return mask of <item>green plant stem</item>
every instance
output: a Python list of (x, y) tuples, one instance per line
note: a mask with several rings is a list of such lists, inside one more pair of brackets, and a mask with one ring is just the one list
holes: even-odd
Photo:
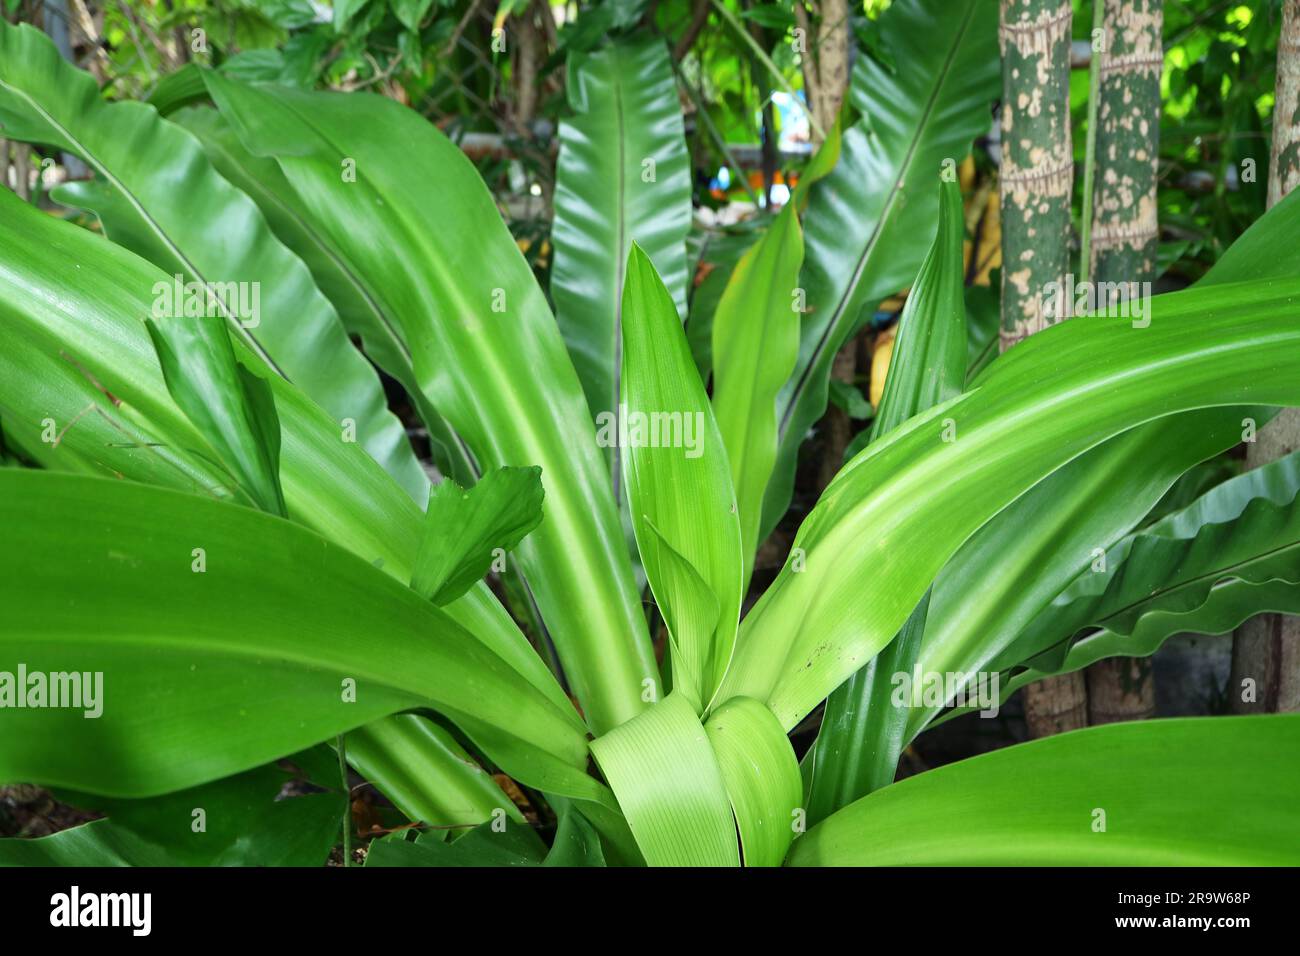
[(337, 750), (342, 788), (345, 799), (345, 805), (343, 819), (343, 867), (350, 867), (352, 850), (350, 786), (346, 758), (345, 734), (340, 734), (337, 738)]
[[(1089, 281), (1090, 271), (1091, 239), (1093, 211), (1093, 188), (1098, 112), (1100, 97), (1100, 84), (1101, 52), (1094, 48), (1090, 60), (1090, 73), (1082, 209), (1079, 281), (1085, 283)], [(1093, 32), (1091, 36), (1095, 37), (1097, 30), (1103, 29), (1105, 0), (1094, 0)]]
[(755, 56), (777, 83), (803, 110), (819, 142), (825, 140), (826, 134), (806, 105), (800, 101), (795, 90), (771, 59), (740, 21), (736, 14), (726, 7), (723, 0), (711, 0), (715, 8), (740, 39), (752, 50)]

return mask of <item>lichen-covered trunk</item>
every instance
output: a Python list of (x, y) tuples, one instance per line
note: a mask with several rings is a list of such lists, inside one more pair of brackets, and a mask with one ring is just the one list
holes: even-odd
[(1060, 290), (1069, 269), (1070, 202), (1073, 172), (1069, 106), (1070, 39), (1072, 11), (1070, 0), (1002, 0), (1000, 10), (1000, 40), (1003, 62), (1000, 183), (1003, 255), (1001, 321), (1002, 350), (1064, 317), (1051, 307), (1053, 283)]
[(1106, 34), (1100, 57), (1100, 80), (1096, 158), (1090, 274), (1093, 281), (1122, 283), (1152, 281), (1155, 277), (1158, 239), (1157, 193), (1158, 137), (1160, 114), (1160, 82), (1162, 66), (1162, 0), (1105, 0), (1104, 19)]
[[(1300, 711), (1300, 617), (1266, 613), (1247, 621), (1235, 632), (1228, 697), (1232, 710), (1240, 714)], [(1300, 0), (1285, 0), (1277, 56), (1276, 83), (1268, 203), (1271, 208), (1300, 183)], [(1254, 468), (1300, 449), (1300, 409), (1287, 409), (1259, 432), (1255, 442), (1247, 445), (1247, 468)]]
[(1282, 23), (1278, 45), (1268, 203), (1270, 207), (1290, 192), (1300, 181), (1300, 0), (1284, 0)]
[[(1092, 232), (1089, 275), (1098, 291), (1123, 289), (1122, 298), (1139, 290), (1131, 284), (1155, 280), (1158, 242), (1157, 186), (1161, 72), (1163, 63), (1162, 36), (1162, 0), (1105, 0), (1103, 19), (1105, 33), (1099, 54), (1100, 79), (1095, 154)], [(1155, 711), (1154, 675), (1147, 659), (1113, 658), (1093, 664), (1086, 672), (1089, 724), (1099, 724), (1152, 717)]]
[[(1070, 0), (1001, 0), (999, 33), (1003, 64), (1003, 95), (1001, 125), (1000, 203), (1002, 246), (1002, 289), (1000, 347), (1002, 351), (1063, 317), (1048, 307), (1053, 283), (1062, 292), (1069, 268), (1070, 203), (1073, 173), (1069, 104), (1070, 41), (1072, 12)], [(1046, 679), (1026, 687), (1024, 696), (1026, 720), (1031, 736), (1042, 737), (1087, 725), (1087, 695), (1082, 674), (1074, 673)]]

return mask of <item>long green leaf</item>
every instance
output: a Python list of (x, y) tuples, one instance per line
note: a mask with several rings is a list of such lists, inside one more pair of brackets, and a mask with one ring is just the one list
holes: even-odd
[(554, 639), (567, 676), (595, 731), (611, 728), (644, 708), (642, 684), (654, 675), (654, 663), (623, 535), (582, 392), (542, 293), (471, 163), (443, 134), (417, 114), (383, 97), (302, 92), (281, 87), (245, 85), (208, 73), (209, 88), (248, 150), (275, 157), (293, 188), (302, 214), (342, 251), (372, 297), (385, 303), (385, 313), (397, 317), (425, 400), (450, 422), (482, 470), (508, 465), (542, 467), (548, 505), (545, 519), (517, 551), (524, 575)]
[[(0, 355), (0, 413), (8, 445), (46, 468), (123, 477), (181, 489), (219, 493), (230, 478), (201, 452), (203, 439), (170, 398), (142, 319), (150, 311), (150, 287), (163, 274), (130, 253), (86, 231), (37, 212), (8, 191), (0, 190), (0, 307), (7, 338)], [(341, 442), (337, 424), (288, 382), (270, 379), (282, 430), (281, 474), (290, 517), (329, 537), (404, 583), (409, 580), (422, 520), (415, 504), (357, 444)], [(527, 641), (483, 584), (445, 609), (457, 622), (480, 637), (559, 707), (569, 707), (567, 699)], [(424, 756), (449, 774), (472, 775), (461, 763), (447, 763), (443, 752), (432, 749)]]
[[(1095, 561), (1097, 550), (1111, 547), (1134, 527), (1188, 468), (1235, 444), (1241, 437), (1241, 418), (1254, 412), (1247, 407), (1205, 409), (1167, 417), (1120, 434), (1070, 462), (1003, 510), (968, 540), (937, 576), (918, 665), (923, 674), (963, 675), (959, 683), (986, 672), (1041, 610), (1077, 575)], [(908, 740), (915, 736), (943, 707), (919, 701), (910, 706)], [(998, 574), (990, 575), (987, 569), (997, 566)]]
[(582, 768), (587, 757), (582, 723), (574, 712), (554, 704), (490, 649), (442, 612), (366, 562), (293, 523), (211, 499), (116, 480), (7, 469), (0, 477), (0, 513), (8, 538), (0, 560), (0, 594), (7, 612), (0, 653), (5, 671), (102, 673), (102, 715), (88, 720), (81, 709), (7, 709), (5, 741), (0, 746), (0, 778), (30, 780), (123, 797), (164, 793), (249, 768), (395, 711), (426, 705), (509, 731), (519, 744)]
[(691, 701), (674, 692), (637, 717), (591, 743), (591, 752), (616, 795), (647, 863), (653, 866), (738, 866), (740, 862), (734, 821), (721, 768)]
[(792, 865), (1179, 865), (1297, 865), (1300, 854), (1294, 835), (1300, 825), (1300, 715), (1166, 720), (1102, 726), (1037, 740), (936, 769), (889, 786), (836, 813), (796, 842), (788, 862)]
[[(1077, 575), (1089, 568), (1100, 548), (1103, 553), (1135, 528), (1187, 469), (1241, 442), (1247, 419), (1262, 427), (1276, 411), (1267, 407), (1203, 409), (1161, 419), (1112, 439), (1080, 456), (1001, 512), (960, 549), (937, 579), (920, 662), (924, 673), (971, 675), (988, 669), (1023, 630)], [(1249, 228), (1201, 281), (1202, 286), (1219, 283), (1287, 278), (1295, 274), (1300, 233), (1300, 200), (1293, 196), (1278, 204)], [(914, 736), (940, 708), (923, 705), (912, 709), (908, 737)], [(990, 577), (986, 569), (996, 563), (1000, 573)]]
[(409, 819), (435, 825), (478, 824), (491, 819), (494, 811), (503, 810), (514, 819), (523, 819), (514, 805), (493, 779), (470, 757), (447, 730), (421, 714), (402, 714), (349, 731), (345, 742), (348, 762), (362, 775), (378, 785), (382, 793)]
[[(827, 490), (794, 541), (794, 557), (746, 619), (722, 696), (747, 695), (765, 701), (788, 728), (892, 638), (945, 562), (988, 519), (1056, 469), (1111, 436), (1157, 418), (1208, 405), (1300, 403), (1300, 332), (1288, 319), (1298, 280), (1216, 285), (1155, 298), (1150, 303), (1149, 324), (1119, 317), (1082, 318), (1047, 330), (999, 358), (974, 391), (912, 419), (851, 461)], [(868, 568), (875, 586), (868, 600), (860, 592)], [(1050, 362), (1051, 376), (1042, 374), (1043, 362)]]
[[(1221, 633), (1262, 611), (1289, 611), (1300, 604), (1300, 455), (1290, 455), (1218, 485), (1185, 508), (1124, 539), (1104, 554), (1104, 569), (1083, 573), (1042, 612), (992, 666), (999, 669), (1030, 660), (1030, 670), (1010, 682), (1007, 693), (1035, 676), (1075, 670), (1107, 655), (1144, 656), (1153, 652), (1163, 641), (1176, 632)], [(1072, 644), (1071, 638), (1091, 627), (1102, 629)]]
[(798, 351), (799, 321), (798, 275), (803, 261), (803, 238), (794, 202), (789, 202), (760, 238), (742, 257), (733, 270), (713, 316), (713, 409), (728, 456), (741, 527), (745, 582), (749, 581), (759, 541), (763, 499), (776, 457), (777, 445), (776, 397), (793, 370)]
[[(574, 53), (569, 56), (567, 93), (574, 115), (560, 123), (552, 240), (556, 251), (550, 281), (557, 319), (594, 417), (604, 413), (617, 416), (620, 392), (621, 312), (627, 257), (635, 241), (656, 266), (680, 317), (685, 318), (688, 282), (685, 241), (691, 220), (691, 179), (682, 117), (665, 40), (660, 37), (639, 35), (617, 41), (593, 54)], [(615, 482), (620, 481), (618, 458), (614, 459)]]
[[(935, 240), (912, 287), (903, 311), (880, 406), (871, 427), (869, 442), (877, 439), (916, 414), (960, 394), (965, 382), (968, 338), (965, 319), (962, 251), (963, 229), (961, 192), (954, 180), (941, 180), (939, 214)], [(922, 642), (929, 605), (928, 593), (911, 613), (895, 639), (828, 697), (821, 730), (809, 756), (811, 779), (807, 807), (809, 821), (815, 823), (841, 807), (892, 781), (905, 742), (908, 710), (893, 705), (894, 674), (912, 672)]]
[(713, 711), (704, 727), (720, 768), (736, 821), (746, 866), (779, 866), (794, 836), (802, 794), (802, 785), (798, 763), (785, 731), (768, 708), (760, 702), (746, 698), (734, 698)]
[[(198, 138), (212, 163), (221, 175), (255, 201), (277, 238), (305, 262), (321, 292), (329, 299), (348, 331), (360, 337), (368, 357), (403, 385), (428, 427), (433, 457), (443, 473), (464, 484), (474, 479), (472, 464), (445, 421), (424, 399), (414, 373), (411, 353), (397, 330), (397, 319), (384, 310), (387, 304), (371, 296), (362, 279), (352, 269), (344, 252), (335, 246), (324, 232), (314, 227), (295, 203), (293, 188), (275, 160), (255, 155), (245, 148), (227, 120), (214, 108), (187, 108), (171, 118)], [(194, 72), (206, 97), (201, 72)]]
[(991, 105), (998, 95), (1000, 78), (995, 0), (917, 0), (892, 5), (879, 19), (880, 41), (896, 67), (892, 72), (865, 54), (855, 61), (849, 100), (864, 118), (845, 132), (839, 161), (832, 173), (813, 187), (805, 220), (805, 264), (802, 280), (808, 301), (795, 373), (778, 398), (779, 458), (765, 499), (761, 538), (774, 526), (790, 502), (799, 445), (826, 408), (830, 368), (836, 352), (879, 301), (905, 287), (912, 280), (926, 253), (928, 232), (915, 224), (933, 222), (937, 200), (931, 185), (947, 160), (959, 164), (976, 136), (988, 127)]
[(407, 442), (401, 425), (387, 410), (384, 394), (373, 369), (348, 341), (335, 311), (316, 288), (304, 264), (278, 241), (251, 200), (217, 174), (194, 139), (142, 103), (102, 101), (93, 78), (66, 62), (47, 36), (32, 27), (0, 24), (0, 120), (5, 138), (50, 144), (78, 155), (103, 179), (97, 183), (73, 183), (56, 189), (55, 199), (95, 210), (111, 238), (189, 282), (245, 284), (238, 291), (246, 315), (223, 300), (221, 311), (236, 335), (337, 417), (354, 421), (356, 438), (414, 498), (421, 499), (428, 483)]
[(628, 445), (621, 458), (636, 542), (652, 589), (663, 612), (673, 641), (673, 687), (695, 700), (697, 712), (708, 704), (724, 673), (734, 646), (742, 593), (741, 535), (724, 446), (671, 300), (647, 255), (634, 244), (629, 255), (623, 301), (622, 405)]

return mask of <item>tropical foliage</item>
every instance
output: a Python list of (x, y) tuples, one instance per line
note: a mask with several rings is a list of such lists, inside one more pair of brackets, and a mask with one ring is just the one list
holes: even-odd
[[(1114, 656), (1150, 656), (1171, 634), (1220, 633), (1263, 611), (1300, 612), (1300, 459), (1204, 481), (1204, 463), (1221, 459), (1284, 406), (1300, 406), (1300, 197), (1264, 210), (1243, 194), (1179, 207), (1184, 233), (1164, 264), (1197, 281), (1150, 299), (1140, 322), (1118, 305), (1043, 330), (995, 359), (996, 287), (979, 267), (982, 146), (1001, 87), (995, 0), (894, 0), (855, 9), (856, 54), (839, 117), (800, 158), (782, 203), (767, 175), (757, 216), (743, 224), (701, 227), (692, 207), (726, 208), (737, 187), (701, 199), (695, 157), (755, 120), (749, 82), (708, 74), (711, 59), (754, 60), (766, 101), (800, 83), (798, 19), (810, 10), (717, 2), (714, 23), (687, 54), (673, 52), (695, 6), (593, 4), (565, 20), (540, 77), (564, 76), (553, 181), (534, 181), (553, 213), (534, 236), (491, 187), (529, 167), (468, 158), (463, 131), (419, 108), (449, 80), (425, 53), (466, 32), (455, 3), (335, 3), (327, 21), (307, 5), (182, 4), (148, 31), (206, 29), (211, 45), (186, 63), (143, 54), (110, 90), (31, 24), (0, 24), (0, 126), (48, 158), (36, 164), (36, 195), (0, 190), (0, 782), (49, 787), (62, 802), (103, 816), (43, 838), (0, 840), (0, 864), (319, 864), (361, 821), (353, 813), (349, 768), (385, 794), (392, 814), (371, 823), (366, 865), (1282, 864), (1299, 862), (1300, 716), (1196, 718), (1089, 727), (895, 780), (901, 756), (919, 734), (966, 711), (994, 708), (1023, 684)], [(837, 355), (907, 290), (875, 408), (834, 369)], [(823, 489), (799, 477), (840, 413), (863, 421)], [(1174, 55), (1194, 59), (1168, 94), (1180, 102), (1210, 94), (1198, 23), (1180, 28)], [(45, 165), (86, 167), (84, 178), (39, 179)], [(539, 5), (502, 4), (497, 24)], [(930, 694), (921, 675), (957, 676)], [(519, 151), (546, 164), (539, 138)]]

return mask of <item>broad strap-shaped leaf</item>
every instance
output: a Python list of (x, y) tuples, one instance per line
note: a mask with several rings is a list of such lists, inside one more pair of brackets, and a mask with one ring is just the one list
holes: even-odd
[[(414, 373), (411, 354), (398, 331), (397, 319), (385, 312), (385, 303), (370, 295), (361, 278), (351, 268), (345, 254), (330, 241), (330, 237), (307, 220), (296, 203), (293, 189), (275, 160), (248, 152), (222, 114), (213, 108), (197, 107), (179, 111), (172, 119), (198, 138), (217, 172), (255, 201), (277, 238), (305, 262), (319, 290), (329, 299), (347, 330), (361, 338), (367, 356), (403, 385), (428, 429), (434, 459), (443, 473), (465, 484), (475, 480), (472, 464), (447, 424), (423, 397)], [(195, 68), (203, 93), (207, 95), (201, 73)]]
[(880, 790), (833, 815), (794, 843), (790, 865), (1075, 865), (1145, 866), (1294, 865), (1300, 862), (1300, 846), (1293, 837), (1300, 825), (1300, 716), (1294, 715), (1163, 720), (1099, 726), (1021, 744), (929, 771)]
[(704, 725), (710, 745), (717, 759), (735, 818), (746, 866), (779, 866), (785, 857), (800, 819), (802, 784), (798, 763), (786, 733), (769, 709), (758, 701), (747, 698), (733, 698), (715, 710)]
[(757, 242), (747, 250), (733, 270), (713, 316), (713, 410), (727, 453), (741, 528), (745, 583), (749, 580), (758, 546), (763, 500), (777, 453), (776, 397), (793, 370), (798, 351), (801, 296), (797, 281), (803, 260), (803, 239), (794, 201), (784, 207)]
[(964, 389), (967, 359), (967, 334), (964, 295), (962, 244), (964, 229), (961, 194), (955, 180), (940, 179), (936, 237), (915, 279), (902, 312), (881, 402), (871, 426), (872, 440), (878, 439), (918, 413), (959, 395)]
[(0, 744), (0, 778), (27, 780), (118, 796), (151, 795), (193, 785), (249, 768), (395, 711), (433, 705), (455, 721), (462, 715), (508, 732), (517, 745), (582, 768), (586, 761), (585, 729), (574, 711), (557, 706), (489, 648), (441, 611), (368, 563), (292, 522), (210, 499), (116, 480), (7, 469), (0, 476), (0, 510), (9, 543), (0, 556), (0, 591), (6, 610), (6, 627), (0, 637), (0, 666), (6, 671), (100, 673), (102, 715), (88, 720), (82, 710), (50, 707), (6, 710), (6, 736)]
[(628, 258), (626, 286), (623, 293), (622, 414), (619, 423), (625, 484), (638, 548), (653, 592), (664, 613), (673, 641), (674, 686), (693, 699), (698, 710), (708, 704), (726, 669), (734, 644), (742, 594), (741, 536), (725, 449), (670, 297), (647, 255), (635, 243)]
[[(203, 451), (205, 441), (170, 397), (143, 319), (150, 313), (153, 284), (166, 276), (142, 259), (96, 235), (39, 212), (6, 190), (0, 192), (0, 311), (7, 337), (0, 355), (0, 408), (7, 443), (46, 469), (104, 474), (215, 496), (229, 478)], [(358, 444), (342, 441), (338, 424), (292, 384), (273, 376), (269, 380), (280, 420), (282, 440), (280, 473), (290, 518), (331, 539), (404, 584), (409, 581), (422, 527), (420, 509)], [(558, 705), (568, 706), (567, 699), (525, 637), (484, 585), (445, 608), (456, 621), (488, 643)], [(236, 347), (242, 361), (257, 364), (251, 353)]]
[[(960, 684), (988, 671), (1028, 624), (1081, 572), (1095, 560), (1097, 550), (1110, 547), (1135, 527), (1187, 469), (1240, 441), (1242, 416), (1263, 416), (1267, 410), (1245, 407), (1203, 409), (1159, 419), (1116, 436), (1065, 465), (998, 514), (967, 541), (937, 576), (918, 665), (923, 674), (963, 675)], [(907, 740), (913, 738), (943, 708), (922, 701), (909, 709)]]
[[(685, 319), (688, 281), (685, 242), (691, 221), (691, 178), (682, 115), (666, 44), (662, 37), (640, 34), (616, 41), (592, 54), (572, 53), (568, 60), (568, 98), (575, 115), (560, 122), (552, 239), (555, 250), (550, 283), (558, 322), (593, 415), (618, 415), (620, 395), (621, 312), (626, 262), (635, 241), (657, 267), (680, 318)], [(621, 478), (616, 449), (613, 464), (615, 487)]]
[(449, 479), (431, 489), (424, 530), (410, 585), (417, 592), (439, 606), (455, 599), (484, 577), (497, 557), (512, 549), (542, 521), (543, 492), (539, 468), (501, 468), (487, 474), (467, 492)]
[(746, 220), (724, 231), (701, 230), (688, 236), (688, 247), (694, 264), (692, 286), (689, 294), (688, 315), (686, 329), (688, 341), (702, 381), (708, 382), (713, 370), (713, 325), (717, 307), (740, 258), (763, 234), (771, 221)]
[(269, 384), (237, 361), (224, 319), (216, 315), (171, 315), (146, 321), (170, 394), (216, 452), (217, 458), (232, 474), (234, 493), (265, 512), (285, 516), (286, 508), (279, 478), (280, 426)]
[(653, 866), (739, 866), (735, 824), (722, 771), (692, 703), (678, 693), (672, 693), (637, 717), (590, 743), (591, 752), (614, 792), (647, 863)]
[[(876, 440), (920, 412), (959, 395), (965, 384), (968, 340), (964, 308), (963, 227), (961, 192), (954, 179), (941, 179), (937, 235), (909, 293), (902, 315), (878, 412), (872, 424), (868, 441)], [(921, 647), (930, 600), (928, 591), (900, 629), (899, 635), (828, 697), (820, 733), (809, 755), (810, 781), (807, 811), (811, 823), (892, 781), (905, 744), (909, 711), (893, 705), (894, 674), (911, 672)]]
[[(946, 561), (983, 523), (1057, 468), (1112, 436), (1147, 421), (1209, 405), (1300, 403), (1300, 331), (1291, 320), (1291, 297), (1300, 293), (1300, 281), (1293, 279), (1211, 286), (1157, 297), (1150, 302), (1150, 323), (1136, 329), (1128, 317), (1081, 318), (1046, 330), (1002, 356), (973, 391), (915, 417), (863, 451), (835, 479), (797, 534), (793, 554), (802, 560), (788, 564), (745, 621), (721, 696), (744, 695), (765, 701), (788, 729), (891, 639)], [(861, 589), (869, 570), (873, 588), (865, 599)]]
[[(1185, 471), (1241, 442), (1248, 419), (1260, 428), (1277, 410), (1257, 407), (1205, 409), (1160, 419), (1109, 440), (1080, 456), (1001, 512), (960, 549), (937, 579), (920, 663), (925, 673), (973, 674), (987, 669), (1050, 602), (1095, 560), (1097, 549), (1108, 549), (1139, 525)], [(1300, 247), (1300, 201), (1290, 196), (1251, 226), (1200, 282), (1201, 287), (1223, 282), (1288, 278), (1296, 273), (1295, 249)], [(909, 738), (937, 713), (939, 708), (919, 707), (911, 712)], [(1000, 573), (990, 576), (986, 570), (995, 563)]]
[(1118, 630), (1105, 629), (1091, 632), (1070, 645), (1063, 659), (1054, 650), (1031, 661), (1029, 666), (1000, 683), (1002, 701), (1025, 685), (1048, 676), (1073, 672), (1109, 657), (1146, 657), (1155, 653), (1165, 641), (1180, 634), (1226, 634), (1260, 613), (1300, 614), (1300, 582), (1274, 579), (1256, 582), (1242, 578), (1232, 578), (1223, 581), (1206, 595), (1204, 603), (1183, 611), (1175, 605), (1160, 608), (1158, 599), (1167, 596), (1162, 592), (1128, 627)]
[(928, 232), (916, 225), (933, 221), (937, 200), (931, 183), (949, 160), (955, 166), (968, 152), (973, 139), (988, 127), (1000, 80), (996, 0), (916, 0), (892, 5), (879, 19), (880, 41), (895, 66), (892, 72), (864, 53), (855, 62), (849, 100), (864, 118), (844, 133), (839, 161), (832, 173), (812, 188), (805, 223), (805, 264), (801, 280), (808, 299), (795, 373), (778, 398), (779, 455), (764, 507), (763, 536), (774, 527), (790, 502), (798, 447), (825, 410), (830, 369), (836, 352), (879, 301), (903, 288), (913, 279), (926, 253)]
[[(1256, 613), (1290, 610), (1300, 604), (1300, 454), (1293, 454), (1241, 475), (1210, 490), (1187, 507), (1126, 538), (1098, 558), (1035, 619), (992, 666), (1002, 670), (1028, 660), (1030, 675), (1070, 671), (1108, 655), (1147, 656), (1174, 632), (1221, 633)], [(1072, 640), (1086, 628), (1100, 628), (1099, 632)], [(1010, 683), (1020, 687), (1027, 678), (1017, 677)]]
[(595, 731), (602, 731), (643, 710), (642, 683), (654, 675), (654, 663), (623, 534), (585, 400), (543, 294), (472, 164), (450, 140), (416, 113), (382, 96), (306, 92), (264, 85), (243, 85), (209, 72), (209, 89), (248, 150), (275, 157), (292, 188), (303, 216), (342, 252), (367, 289), (399, 323), (424, 399), (448, 421), (482, 471), (507, 465), (541, 467), (548, 502), (545, 520), (515, 551), (525, 579), (552, 633), (566, 675)]
[[(152, 284), (167, 276), (133, 254), (89, 232), (42, 213), (0, 189), (0, 319), (7, 335), (0, 353), (0, 412), (7, 444), (47, 469), (114, 476), (190, 491), (219, 494), (230, 478), (205, 449), (205, 441), (170, 397), (142, 318), (150, 313)], [(341, 442), (339, 424), (290, 383), (273, 376), (269, 379), (282, 429), (281, 478), (290, 518), (318, 531), (405, 585), (418, 547), (422, 516), (415, 502), (355, 443)], [(492, 647), (559, 708), (572, 705), (529, 643), (484, 584), (444, 608), (450, 616)], [(442, 766), (444, 774), (468, 777), (474, 772), (463, 761), (450, 762), (442, 750), (427, 747), (423, 759)], [(414, 739), (405, 749), (419, 748), (422, 742)], [(373, 778), (382, 789), (391, 781)], [(257, 362), (244, 350), (243, 361)]]
[(96, 211), (111, 239), (148, 258), (170, 275), (237, 293), (220, 298), (219, 312), (232, 324), (232, 332), (337, 418), (354, 422), (356, 440), (418, 501), (428, 483), (397, 419), (390, 413), (376, 373), (350, 343), (332, 307), (316, 288), (304, 264), (277, 240), (252, 201), (217, 174), (192, 136), (161, 118), (152, 107), (133, 102), (109, 103), (101, 99), (93, 78), (67, 64), (48, 37), (29, 25), (0, 24), (0, 120), (5, 138), (48, 144), (80, 156), (99, 176), (97, 183), (70, 183), (55, 190), (55, 199)]

